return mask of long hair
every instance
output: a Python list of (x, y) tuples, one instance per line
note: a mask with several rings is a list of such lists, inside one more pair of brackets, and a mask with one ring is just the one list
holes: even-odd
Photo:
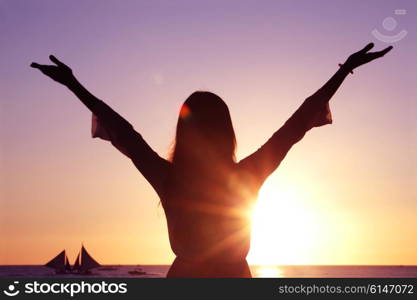
[[(171, 196), (182, 197), (179, 195), (190, 194), (190, 185), (199, 177), (200, 183), (206, 179), (217, 177), (221, 178), (222, 171), (226, 170), (231, 164), (235, 162), (235, 156), (236, 140), (229, 110), (226, 104), (220, 97), (213, 93), (205, 91), (196, 91), (189, 96), (182, 106), (179, 115), (177, 124), (175, 141), (170, 159), (172, 163), (172, 171), (167, 182), (167, 193)], [(197, 185), (193, 187), (197, 190)]]

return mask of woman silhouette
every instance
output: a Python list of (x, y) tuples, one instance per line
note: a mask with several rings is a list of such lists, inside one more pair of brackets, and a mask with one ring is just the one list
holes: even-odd
[(351, 55), (324, 86), (306, 100), (278, 131), (261, 147), (251, 155), (238, 162), (235, 161), (235, 136), (228, 108), (224, 101), (213, 93), (201, 91), (193, 92), (182, 106), (177, 125), (174, 151), (170, 160), (165, 160), (152, 150), (139, 133), (124, 119), (103, 102), (95, 97), (80, 84), (73, 75), (70, 68), (51, 55), (50, 60), (57, 65), (42, 65), (32, 62), (31, 67), (37, 68), (52, 79), (68, 87), (93, 113), (93, 136), (108, 140), (119, 150), (131, 159), (135, 165), (155, 190), (160, 198), (167, 220), (170, 243), (176, 258), (169, 270), (167, 277), (251, 277), (246, 257), (250, 247), (250, 211), (255, 202), (258, 191), (265, 180), (278, 166), (292, 146), (300, 140), (310, 128), (321, 126), (332, 122), (328, 102), (346, 77), (355, 68), (385, 55), (392, 47), (376, 52), (368, 52), (374, 45), (370, 44), (363, 49)]

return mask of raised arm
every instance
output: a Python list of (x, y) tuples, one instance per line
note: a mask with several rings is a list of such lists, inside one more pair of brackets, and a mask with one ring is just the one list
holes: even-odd
[(312, 128), (321, 126), (332, 123), (332, 118), (329, 106), (329, 101), (335, 93), (349, 73), (353, 73), (354, 69), (375, 59), (383, 56), (391, 50), (391, 46), (381, 51), (375, 52), (368, 52), (374, 45), (371, 43), (361, 50), (349, 56), (347, 60), (327, 82), (316, 92), (305, 100), (301, 106), (296, 111), (285, 123), (264, 145), (251, 155), (239, 162), (241, 169), (253, 177), (253, 178), (259, 186), (279, 165), (293, 145), (302, 139), (306, 132)]
[(358, 67), (371, 61), (383, 56), (390, 51), (394, 47), (390, 46), (381, 51), (375, 52), (367, 52), (374, 47), (374, 43), (370, 43), (361, 50), (349, 56), (349, 57), (343, 65), (341, 65), (338, 71), (316, 92), (308, 98), (314, 101), (327, 102), (331, 99), (346, 77), (349, 73), (353, 74), (353, 70)]
[(84, 87), (78, 81), (69, 67), (51, 55), (50, 58), (56, 65), (42, 65), (32, 62), (31, 67), (39, 69), (42, 73), (70, 89), (78, 98), (93, 114), (93, 137), (99, 137), (110, 141), (117, 149), (130, 158), (139, 170), (155, 189), (159, 193), (162, 189), (163, 182), (169, 166), (169, 162), (159, 156), (146, 142), (139, 133), (135, 131), (132, 125), (102, 101), (97, 98)]
[(60, 61), (54, 56), (50, 54), (50, 60), (56, 65), (43, 65), (33, 62), (30, 67), (34, 68), (39, 69), (41, 72), (55, 81), (69, 88), (80, 100), (84, 104), (94, 113), (95, 105), (99, 100), (81, 85), (78, 81), (73, 74), (72, 70), (66, 65)]

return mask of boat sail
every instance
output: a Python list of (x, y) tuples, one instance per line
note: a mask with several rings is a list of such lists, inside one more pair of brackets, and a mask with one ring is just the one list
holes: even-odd
[(65, 273), (66, 269), (67, 271), (68, 265), (70, 269), (70, 267), (67, 256), (65, 250), (63, 250), (55, 257), (47, 263), (46, 262), (45, 266), (55, 269), (56, 273)]
[(55, 269), (57, 274), (72, 273), (76, 273), (89, 274), (91, 269), (96, 268), (101, 266), (87, 251), (83, 245), (82, 246), (80, 251), (78, 254), (74, 264), (71, 268), (71, 266), (65, 250), (61, 251), (58, 255), (48, 262), (45, 266)]
[(86, 273), (88, 274), (91, 269), (96, 268), (101, 266), (87, 251), (83, 245), (80, 252), (77, 256), (73, 269), (77, 270), (80, 273)]
[(72, 270), (68, 257), (65, 255), (65, 261), (66, 259), (65, 265), (65, 269), (67, 272), (71, 272)]

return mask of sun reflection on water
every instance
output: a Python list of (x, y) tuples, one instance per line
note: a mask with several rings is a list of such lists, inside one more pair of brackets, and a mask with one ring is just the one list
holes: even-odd
[(256, 276), (254, 277), (269, 278), (284, 277), (284, 273), (283, 271), (280, 267), (276, 266), (258, 266), (256, 269)]

